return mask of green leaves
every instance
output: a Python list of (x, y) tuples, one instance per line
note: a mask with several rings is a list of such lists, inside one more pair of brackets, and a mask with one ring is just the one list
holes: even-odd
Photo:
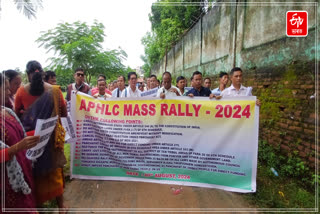
[[(269, 145), (267, 141), (259, 141), (258, 161), (259, 160), (258, 164), (263, 166), (269, 169), (272, 167), (277, 170), (280, 178), (286, 177), (297, 178), (303, 180), (304, 185), (311, 187), (314, 185), (312, 174), (312, 170), (307, 166), (306, 162), (302, 160), (299, 156), (299, 150), (294, 150), (285, 155), (281, 151), (279, 143), (277, 147), (273, 145), (273, 146)], [(268, 170), (269, 175), (272, 176), (271, 170)]]
[[(145, 48), (145, 56), (142, 57), (143, 61), (145, 62), (144, 69), (149, 69), (161, 60), (165, 55), (173, 46), (176, 42), (180, 40), (184, 32), (185, 32), (194, 24), (198, 21), (200, 17), (204, 10), (205, 4), (204, 5), (205, 0), (158, 0), (157, 3), (153, 4), (151, 8), (151, 14), (149, 14), (149, 19), (151, 23), (152, 27), (152, 33), (148, 32), (142, 39), (141, 41)], [(211, 0), (207, 2), (212, 2)], [(147, 72), (149, 70), (144, 70)]]
[(67, 73), (74, 70), (79, 67), (82, 67), (86, 73), (87, 82), (90, 83), (92, 77), (96, 76), (99, 74), (105, 74), (108, 78), (112, 77), (113, 78), (125, 72), (125, 67), (122, 63), (123, 60), (126, 60), (127, 56), (126, 52), (120, 48), (117, 50), (103, 50), (102, 45), (105, 36), (104, 31), (105, 28), (103, 24), (95, 20), (91, 26), (84, 22), (77, 21), (71, 24), (69, 23), (59, 23), (57, 27), (41, 33), (40, 37), (35, 41), (40, 44), (38, 46), (47, 49), (47, 52), (54, 51), (55, 56), (49, 59), (51, 62), (50, 67), (53, 71), (58, 69)]

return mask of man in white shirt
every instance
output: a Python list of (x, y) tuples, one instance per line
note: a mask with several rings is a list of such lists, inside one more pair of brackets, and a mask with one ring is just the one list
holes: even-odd
[[(242, 72), (241, 68), (237, 67), (235, 67), (231, 70), (230, 74), (230, 78), (232, 82), (231, 86), (222, 91), (221, 94), (222, 97), (243, 96), (252, 96), (252, 88), (250, 87), (244, 87), (242, 84)], [(260, 100), (257, 99), (256, 103), (259, 107), (261, 104)]]
[(156, 75), (150, 75), (149, 79), (150, 77), (150, 88), (147, 90), (150, 90), (158, 87), (157, 86), (158, 81)]
[(181, 93), (179, 89), (171, 84), (172, 80), (172, 78), (170, 72), (167, 72), (167, 71), (163, 73), (162, 78), (164, 86), (159, 89), (156, 97), (159, 97), (163, 99), (166, 98), (172, 98), (177, 96), (181, 96)]
[(141, 97), (141, 91), (136, 87), (137, 79), (137, 74), (134, 72), (129, 72), (128, 75), (128, 80), (129, 86), (123, 90), (121, 96), (122, 98), (127, 97)]
[(146, 90), (149, 90), (150, 88), (150, 77), (147, 78), (147, 83)]
[(122, 75), (118, 77), (117, 82), (118, 88), (114, 89), (112, 92), (112, 97), (119, 97), (117, 98), (121, 97), (121, 95), (125, 88), (125, 77)]

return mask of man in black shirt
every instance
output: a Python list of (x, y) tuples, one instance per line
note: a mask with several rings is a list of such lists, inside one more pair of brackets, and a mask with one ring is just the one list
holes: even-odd
[(202, 86), (202, 73), (198, 71), (195, 71), (192, 76), (193, 87), (192, 89), (188, 91), (186, 95), (190, 97), (198, 96), (202, 96), (209, 97), (211, 100), (214, 96), (215, 98), (215, 95), (211, 93), (211, 90)]

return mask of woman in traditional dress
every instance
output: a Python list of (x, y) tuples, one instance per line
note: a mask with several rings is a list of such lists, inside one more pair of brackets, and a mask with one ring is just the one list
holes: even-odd
[(8, 99), (9, 100), (6, 100), (5, 106), (12, 109), (14, 108), (14, 97), (17, 91), (21, 84), (22, 80), (20, 73), (14, 70), (7, 70), (3, 72), (8, 79), (9, 80), (10, 90), (11, 93)]
[[(20, 118), (23, 125), (26, 131), (30, 131), (35, 129), (37, 119), (47, 119), (56, 116), (63, 117), (67, 116), (66, 105), (59, 86), (51, 85), (43, 81), (43, 70), (41, 64), (35, 60), (28, 62), (26, 71), (30, 83), (23, 86), (18, 89), (15, 100), (15, 111)], [(63, 198), (64, 182), (63, 167), (66, 163), (66, 159), (64, 155), (64, 142), (65, 132), (60, 122), (59, 118), (55, 130), (49, 140), (49, 143), (46, 145), (44, 153), (39, 157), (33, 165), (34, 176), (36, 187), (35, 191), (38, 205), (40, 205), (46, 201), (56, 198), (58, 206), (63, 211), (65, 211), (64, 207)]]
[[(0, 152), (1, 174), (4, 175), (0, 179), (1, 184), (0, 189), (1, 194), (0, 196), (1, 202), (3, 201), (2, 197), (4, 196), (5, 203), (3, 209), (7, 212), (18, 212), (25, 211), (25, 213), (37, 213), (36, 206), (36, 202), (34, 192), (34, 182), (32, 174), (31, 161), (26, 158), (26, 149), (33, 147), (39, 142), (39, 136), (30, 136), (26, 137), (23, 127), (16, 115), (11, 109), (4, 107), (3, 99), (0, 99), (1, 108), (0, 121), (1, 133), (2, 133), (0, 141)], [(9, 98), (10, 94), (10, 90), (9, 81), (0, 73), (0, 97)], [(3, 210), (0, 210), (1, 214)]]

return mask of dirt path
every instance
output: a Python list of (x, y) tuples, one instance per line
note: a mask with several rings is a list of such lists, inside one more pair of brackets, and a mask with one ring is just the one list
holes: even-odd
[(228, 192), (221, 190), (206, 188), (182, 186), (182, 190), (180, 194), (174, 195), (171, 187), (178, 188), (181, 186), (138, 182), (116, 181), (106, 181), (84, 180), (73, 179), (72, 181), (67, 183), (64, 195), (66, 204), (70, 207), (69, 213), (92, 213), (103, 212), (116, 213), (116, 211), (123, 211), (120, 213), (135, 213), (139, 211), (144, 211), (144, 213), (150, 213), (156, 211), (160, 213), (173, 213), (173, 211), (190, 212), (198, 213), (207, 210), (224, 211), (224, 213), (233, 213), (244, 209), (252, 212), (252, 207), (242, 198), (242, 194)]

